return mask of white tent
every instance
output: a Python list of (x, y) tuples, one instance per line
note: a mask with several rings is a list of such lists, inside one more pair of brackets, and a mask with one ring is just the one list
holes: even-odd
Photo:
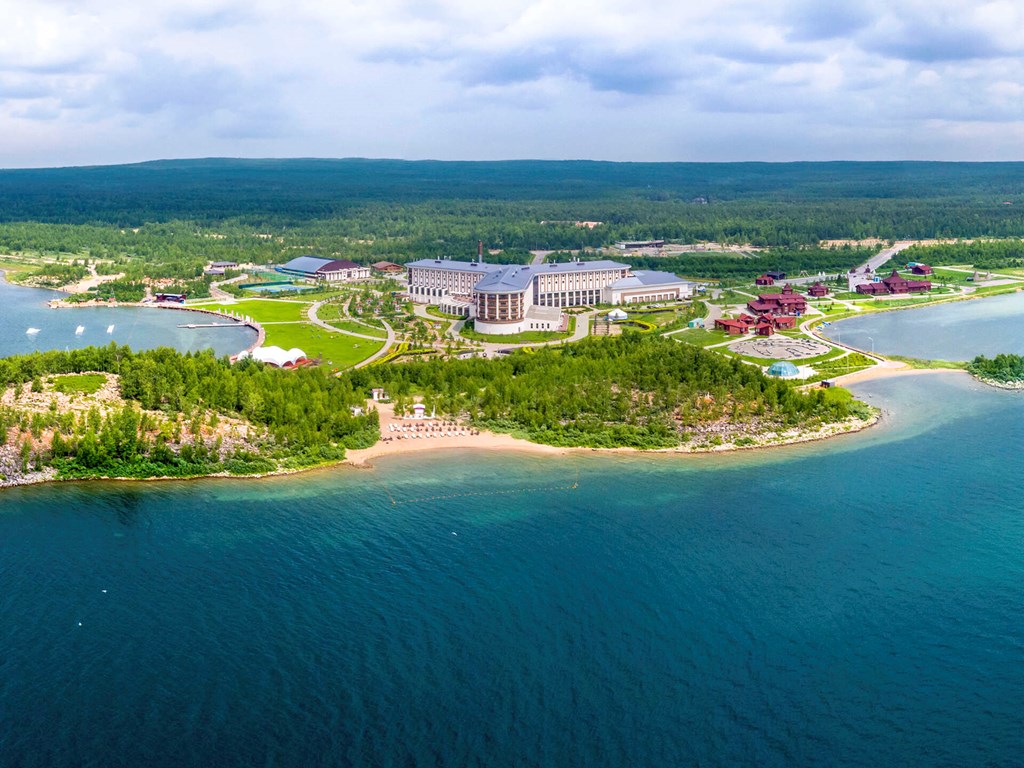
[(306, 357), (305, 353), (300, 348), (293, 348), (287, 351), (277, 346), (259, 347), (251, 353), (251, 357), (258, 361), (273, 365), (277, 367), (282, 367), (287, 364), (293, 364)]
[(616, 308), (609, 312), (607, 316), (609, 321), (620, 321), (628, 319), (628, 314), (624, 311), (620, 309)]

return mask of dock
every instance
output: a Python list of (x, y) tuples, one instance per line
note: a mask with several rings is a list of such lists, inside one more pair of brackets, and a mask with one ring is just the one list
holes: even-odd
[(198, 323), (180, 324), (176, 326), (179, 328), (185, 328), (190, 329), (205, 328), (228, 327), (241, 327), (246, 324), (240, 322), (222, 323), (212, 322), (210, 323)]

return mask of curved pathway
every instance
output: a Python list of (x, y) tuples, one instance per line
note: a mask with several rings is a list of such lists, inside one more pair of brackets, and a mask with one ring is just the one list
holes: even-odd
[[(378, 337), (370, 336), (340, 329), (329, 324), (318, 317), (318, 311), (323, 304), (327, 303), (327, 299), (312, 303), (307, 311), (307, 316), (311, 323), (327, 331), (378, 342), (383, 341)], [(361, 368), (373, 362), (389, 352), (396, 340), (396, 335), (391, 325), (382, 319), (381, 322), (384, 326), (388, 336), (380, 349), (372, 355), (353, 366), (353, 368)]]
[(235, 299), (236, 297), (220, 289), (221, 285), (239, 282), (247, 278), (249, 276), (244, 273), (233, 278), (221, 281), (211, 282), (210, 287), (210, 295), (212, 299), (224, 300)]

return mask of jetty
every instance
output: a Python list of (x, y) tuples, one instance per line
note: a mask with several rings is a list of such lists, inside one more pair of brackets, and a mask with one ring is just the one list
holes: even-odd
[(228, 327), (241, 327), (247, 325), (242, 322), (233, 322), (225, 323), (211, 322), (209, 323), (196, 323), (180, 324), (176, 326), (179, 328), (185, 328), (190, 329), (205, 328)]

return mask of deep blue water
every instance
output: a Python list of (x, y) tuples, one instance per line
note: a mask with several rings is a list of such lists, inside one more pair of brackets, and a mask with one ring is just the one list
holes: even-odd
[(820, 330), (830, 338), (868, 351), (927, 359), (966, 361), (982, 354), (991, 357), (1000, 353), (1024, 354), (1024, 293), (1019, 292), (977, 300), (963, 301), (907, 310), (871, 314), (840, 321)]
[(947, 374), (873, 382), (858, 391), (889, 411), (882, 427), (818, 445), (721, 457), (624, 457), (584, 453), (565, 458), (466, 452), (389, 459), (371, 471), (344, 468), (264, 481), (54, 485), (5, 491), (0, 497), (0, 764), (12, 766), (419, 766), (904, 766), (1014, 766), (1024, 759), (1024, 460), (1024, 398)]
[[(151, 308), (127, 307), (85, 307), (69, 309), (52, 309), (47, 306), (47, 301), (64, 295), (53, 291), (20, 287), (4, 282), (0, 277), (0, 357), (46, 350), (103, 346), (113, 341), (139, 349), (169, 346), (184, 352), (212, 349), (218, 356), (234, 354), (248, 347), (256, 338), (256, 332), (246, 326), (190, 329), (177, 328), (179, 324), (212, 322), (214, 318), (206, 314)], [(26, 330), (31, 327), (41, 329), (35, 336), (26, 335)], [(75, 333), (78, 325), (85, 327), (81, 335)], [(112, 333), (105, 332), (110, 325), (115, 325)]]

